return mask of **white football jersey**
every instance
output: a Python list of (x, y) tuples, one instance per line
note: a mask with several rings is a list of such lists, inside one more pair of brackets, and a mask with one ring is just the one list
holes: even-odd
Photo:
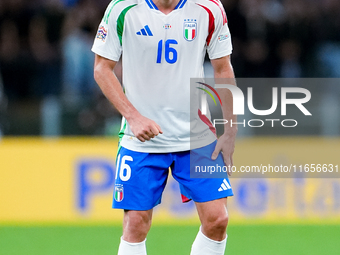
[[(173, 11), (166, 15), (159, 10), (152, 0), (115, 0), (110, 3), (99, 27), (92, 50), (96, 54), (117, 62), (122, 54), (123, 85), (127, 98), (142, 115), (155, 121), (161, 128), (163, 133), (149, 141), (141, 142), (133, 135), (126, 120), (122, 119), (122, 129), (120, 133), (121, 145), (128, 149), (143, 152), (157, 153), (183, 151), (207, 145), (216, 140), (216, 136), (210, 131), (206, 120), (201, 118), (197, 112), (198, 103), (190, 102), (190, 78), (203, 78), (203, 65), (206, 51), (210, 59), (214, 59), (230, 55), (232, 51), (231, 39), (225, 12), (219, 0), (181, 0)], [(190, 110), (196, 108), (196, 118), (190, 117)], [(201, 94), (201, 89), (196, 91)]]

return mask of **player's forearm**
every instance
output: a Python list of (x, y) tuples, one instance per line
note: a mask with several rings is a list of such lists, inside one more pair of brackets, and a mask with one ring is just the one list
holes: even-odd
[(112, 69), (107, 66), (103, 64), (96, 64), (94, 72), (95, 79), (97, 83), (101, 89), (103, 93), (107, 98), (114, 106), (128, 121), (135, 116), (139, 114), (135, 107), (129, 101), (124, 93), (121, 85), (115, 74), (113, 73)]
[(237, 122), (237, 116), (233, 114), (233, 100), (232, 93), (227, 89), (219, 89), (218, 92), (221, 98), (222, 104), (223, 104), (222, 108), (223, 118), (224, 119), (228, 121), (224, 126), (224, 134), (230, 136), (236, 136), (237, 130), (237, 125), (233, 124), (232, 126), (230, 122), (235, 123)]
[[(231, 125), (231, 120), (233, 123), (237, 122), (237, 116), (233, 114), (233, 97), (231, 91), (228, 89), (223, 88), (221, 89), (217, 89), (217, 90), (222, 102), (222, 107), (223, 119), (227, 120), (229, 122), (228, 123), (224, 125), (224, 134), (228, 136), (236, 136), (237, 130), (237, 125)], [(215, 68), (214, 76), (216, 81), (216, 83), (232, 85), (236, 86), (236, 82), (232, 66), (231, 67), (230, 61), (228, 61), (220, 68)]]

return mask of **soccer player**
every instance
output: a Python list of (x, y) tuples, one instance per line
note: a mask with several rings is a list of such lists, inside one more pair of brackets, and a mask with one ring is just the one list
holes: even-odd
[[(145, 239), (150, 228), (153, 208), (161, 202), (161, 197), (168, 177), (169, 167), (173, 176), (179, 183), (183, 201), (194, 200), (201, 223), (199, 232), (192, 246), (191, 255), (215, 255), (224, 254), (227, 239), (226, 230), (228, 222), (228, 215), (226, 207), (227, 197), (233, 195), (227, 174), (224, 178), (190, 178), (190, 156), (195, 155), (202, 165), (222, 164), (231, 165), (237, 127), (225, 126), (224, 134), (217, 140), (213, 133), (206, 116), (198, 110), (196, 118), (192, 119), (190, 115), (190, 78), (202, 78), (204, 57), (207, 51), (213, 67), (215, 78), (235, 78), (229, 56), (233, 50), (225, 12), (219, 0), (114, 0), (109, 4), (98, 30), (92, 50), (96, 54), (94, 72), (95, 78), (104, 94), (123, 116), (116, 166), (117, 166), (113, 205), (114, 208), (124, 209), (123, 233), (117, 255), (146, 255)], [(222, 110), (224, 119), (236, 119), (232, 114), (232, 95), (229, 91), (220, 94), (223, 103)], [(115, 66), (122, 54), (123, 88), (113, 72)]]

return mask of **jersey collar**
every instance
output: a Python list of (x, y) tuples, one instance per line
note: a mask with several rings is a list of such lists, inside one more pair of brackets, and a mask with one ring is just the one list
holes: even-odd
[[(152, 0), (145, 0), (145, 1), (150, 8), (153, 9), (158, 10), (157, 6), (156, 6)], [(187, 1), (188, 0), (180, 0), (179, 2), (174, 9), (174, 10), (183, 8), (183, 7)]]
[(183, 7), (187, 1), (188, 0), (180, 0), (179, 2), (174, 9), (174, 10), (183, 8)]
[(153, 9), (158, 10), (157, 6), (156, 6), (152, 0), (145, 0), (145, 1), (150, 8)]

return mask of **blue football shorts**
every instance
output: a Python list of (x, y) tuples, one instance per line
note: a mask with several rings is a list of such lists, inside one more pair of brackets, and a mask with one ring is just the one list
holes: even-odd
[(123, 147), (119, 151), (116, 162), (116, 174), (113, 203), (113, 208), (129, 210), (149, 210), (161, 203), (162, 194), (166, 184), (170, 167), (173, 178), (179, 183), (183, 203), (192, 200), (196, 202), (206, 202), (230, 196), (234, 196), (227, 174), (222, 178), (190, 178), (190, 162), (193, 162), (192, 156), (199, 158), (200, 165), (205, 164), (208, 166), (214, 164), (224, 165), (223, 159), (221, 153), (215, 161), (210, 158), (214, 150), (216, 141), (211, 144), (202, 148), (190, 151), (177, 152), (171, 153), (143, 153), (129, 150)]

